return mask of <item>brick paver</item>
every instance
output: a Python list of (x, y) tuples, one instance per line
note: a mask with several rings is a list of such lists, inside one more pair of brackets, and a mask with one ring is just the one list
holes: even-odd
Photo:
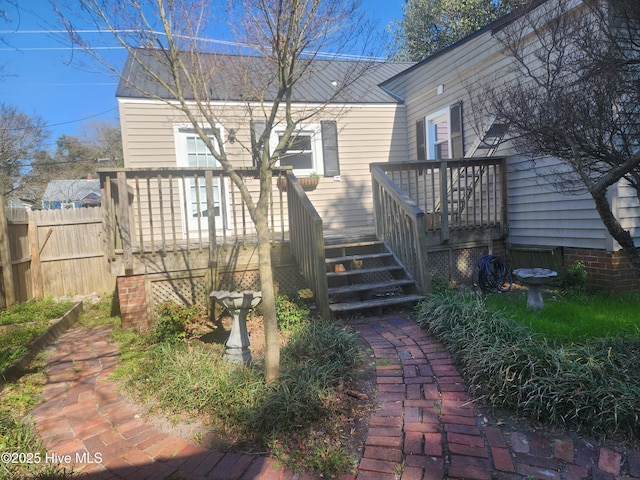
[[(375, 356), (379, 408), (370, 419), (369, 428), (357, 474), (340, 476), (340, 480), (518, 479), (543, 478), (563, 480), (579, 479), (640, 478), (640, 452), (627, 453), (588, 443), (569, 432), (552, 439), (529, 430), (512, 431), (505, 427), (490, 425), (469, 400), (465, 386), (451, 356), (440, 342), (430, 337), (413, 322), (400, 314), (366, 319), (353, 326), (368, 343)], [(43, 391), (44, 401), (32, 411), (36, 427), (49, 454), (89, 479), (158, 478), (261, 480), (314, 480), (319, 477), (308, 474), (296, 475), (267, 457), (215, 452), (172, 436), (143, 421), (109, 378), (118, 360), (117, 349), (108, 342), (111, 326), (72, 329), (59, 338), (49, 356), (49, 380)]]

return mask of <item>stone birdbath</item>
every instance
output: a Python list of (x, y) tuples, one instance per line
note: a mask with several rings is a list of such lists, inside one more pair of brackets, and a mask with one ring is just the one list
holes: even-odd
[(252, 356), (249, 348), (250, 344), (246, 322), (246, 318), (249, 312), (259, 304), (261, 300), (261, 292), (247, 291), (234, 292), (228, 291), (212, 291), (209, 296), (228, 310), (227, 311), (233, 316), (233, 321), (230, 335), (225, 345), (225, 350), (224, 359), (231, 363), (242, 363), (246, 364), (251, 362)]
[(521, 268), (513, 271), (514, 276), (528, 288), (527, 308), (533, 310), (540, 310), (544, 308), (544, 304), (542, 296), (542, 286), (548, 283), (550, 279), (557, 276), (557, 272), (549, 269), (541, 268)]

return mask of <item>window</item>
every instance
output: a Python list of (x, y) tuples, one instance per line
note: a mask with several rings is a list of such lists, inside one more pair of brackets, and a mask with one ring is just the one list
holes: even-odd
[[(205, 143), (193, 129), (185, 128), (178, 128), (176, 134), (176, 140), (178, 165), (188, 167), (219, 167), (220, 165), (208, 148)], [(187, 229), (194, 230), (202, 229), (203, 233), (207, 231), (206, 219), (209, 207), (207, 203), (206, 188), (204, 176), (197, 179), (189, 178), (185, 183), (186, 192), (184, 192), (187, 211), (185, 213)], [(213, 207), (217, 228), (223, 228), (223, 205), (221, 197), (221, 179), (215, 176), (213, 186)]]
[[(290, 145), (280, 158), (280, 166), (290, 166), (295, 170), (314, 170), (314, 158), (312, 146), (312, 134), (307, 132), (300, 132), (293, 135), (290, 141)], [(282, 133), (278, 137), (279, 143), (282, 139)]]
[[(426, 134), (426, 143), (425, 147), (427, 159), (434, 160), (456, 158), (460, 158), (464, 157), (463, 146), (461, 103), (457, 103), (449, 108), (441, 110), (424, 118), (424, 123)], [(420, 148), (421, 136), (417, 136), (418, 157), (420, 160)], [(419, 120), (417, 129), (421, 127)]]
[(427, 143), (427, 158), (431, 160), (450, 159), (450, 147), (449, 142), (450, 138), (449, 131), (449, 110), (447, 109), (425, 118)]
[[(285, 151), (280, 154), (279, 162), (279, 166), (284, 167), (291, 166), (295, 174), (299, 176), (306, 176), (314, 172), (320, 175), (324, 174), (323, 154), (322, 137), (320, 125), (310, 125), (302, 128), (294, 132), (291, 137), (289, 146)], [(283, 129), (275, 129), (271, 143), (274, 149), (278, 145), (284, 134)]]

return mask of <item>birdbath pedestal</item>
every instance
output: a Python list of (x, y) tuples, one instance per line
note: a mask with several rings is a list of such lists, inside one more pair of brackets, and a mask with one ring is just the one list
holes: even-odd
[(542, 286), (548, 283), (549, 279), (557, 276), (557, 272), (549, 269), (539, 268), (521, 268), (513, 271), (513, 273), (519, 281), (526, 285), (528, 289), (527, 308), (533, 310), (540, 310), (544, 308), (544, 304), (542, 296)]
[(252, 356), (249, 348), (250, 344), (246, 322), (246, 318), (250, 310), (257, 306), (261, 300), (261, 292), (245, 291), (238, 292), (224, 291), (212, 291), (209, 296), (228, 310), (227, 311), (233, 316), (233, 321), (230, 335), (225, 345), (225, 350), (224, 359), (231, 363), (242, 363), (246, 364), (252, 361)]

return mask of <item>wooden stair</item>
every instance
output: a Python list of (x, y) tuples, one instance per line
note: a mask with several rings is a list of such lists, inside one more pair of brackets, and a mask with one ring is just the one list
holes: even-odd
[(371, 309), (380, 309), (390, 306), (414, 303), (425, 298), (418, 294), (415, 282), (382, 241), (372, 238), (346, 243), (329, 244), (325, 246), (325, 254), (330, 310), (336, 314), (346, 314)]

